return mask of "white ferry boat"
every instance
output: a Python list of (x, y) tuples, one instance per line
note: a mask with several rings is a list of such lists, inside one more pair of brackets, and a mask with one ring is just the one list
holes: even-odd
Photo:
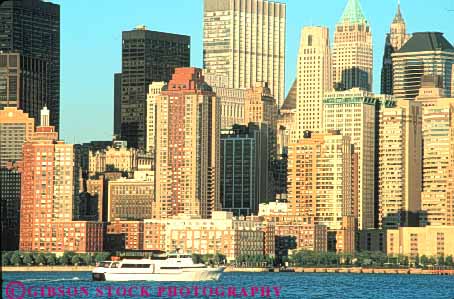
[(204, 264), (195, 264), (190, 255), (178, 254), (154, 256), (148, 258), (126, 258), (119, 261), (105, 261), (100, 263), (92, 272), (92, 279), (95, 281), (158, 281), (162, 282), (171, 281), (210, 281), (219, 279), (225, 267), (209, 267)]

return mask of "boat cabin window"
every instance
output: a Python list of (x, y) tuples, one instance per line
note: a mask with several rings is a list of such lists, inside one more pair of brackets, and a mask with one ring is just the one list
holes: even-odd
[(123, 264), (122, 263), (121, 268), (150, 268), (150, 264)]
[(119, 264), (118, 262), (114, 262), (113, 264), (112, 262), (111, 268), (118, 268)]
[(99, 267), (108, 268), (109, 268), (112, 262), (101, 262), (99, 265)]

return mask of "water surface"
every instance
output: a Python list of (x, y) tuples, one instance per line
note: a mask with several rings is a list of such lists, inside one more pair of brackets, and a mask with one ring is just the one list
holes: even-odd
[[(91, 282), (91, 273), (87, 272), (7, 272), (2, 274), (3, 278), (2, 289), (2, 298), (12, 299), (27, 298), (108, 298), (110, 289), (110, 298), (232, 298), (228, 293), (229, 287), (231, 293), (235, 290), (236, 298), (263, 298), (261, 292), (263, 287), (270, 287), (270, 298), (305, 298), (312, 299), (332, 298), (341, 299), (345, 298), (404, 299), (432, 298), (437, 299), (454, 299), (454, 276), (416, 275), (364, 274), (330, 273), (225, 273), (218, 282), (184, 283), (126, 282)], [(14, 297), (10, 288), (8, 297), (6, 291), (7, 285), (15, 280), (21, 283), (9, 285), (14, 287)], [(273, 292), (273, 287), (278, 287), (280, 291), (279, 297)], [(22, 298), (23, 290), (30, 291), (30, 295), (26, 294)], [(252, 288), (256, 287), (254, 297), (251, 296)], [(208, 296), (203, 296), (203, 287)], [(193, 296), (182, 296), (190, 292)], [(196, 287), (199, 295), (194, 296)], [(149, 291), (141, 293), (143, 288)], [(213, 296), (209, 296), (211, 287)], [(219, 297), (215, 294), (216, 287)], [(181, 293), (173, 294), (174, 290)], [(159, 289), (162, 293), (158, 297)], [(64, 296), (59, 293), (64, 291)], [(45, 292), (42, 297), (41, 291)]]

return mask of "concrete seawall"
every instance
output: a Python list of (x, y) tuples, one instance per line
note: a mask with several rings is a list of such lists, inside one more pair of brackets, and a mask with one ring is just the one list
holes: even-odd
[[(395, 269), (387, 268), (368, 268), (354, 267), (350, 268), (344, 267), (333, 268), (315, 267), (293, 267), (288, 269), (297, 273), (341, 273), (364, 274), (399, 274), (422, 275), (454, 275), (454, 270), (426, 270), (414, 268)], [(272, 269), (264, 268), (243, 268), (227, 267), (225, 272), (279, 272), (279, 268)]]

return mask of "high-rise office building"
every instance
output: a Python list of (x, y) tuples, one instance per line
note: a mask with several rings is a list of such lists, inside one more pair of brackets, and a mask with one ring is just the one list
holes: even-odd
[[(449, 155), (448, 172), (447, 192), (446, 213), (446, 225), (450, 226), (454, 226), (454, 122), (451, 122), (450, 137), (451, 135), (450, 142), (450, 150)], [(451, 119), (454, 119), (454, 109), (452, 111)]]
[(340, 130), (341, 134), (349, 135), (355, 147), (355, 151), (358, 155), (358, 225), (359, 229), (363, 229), (374, 228), (375, 224), (376, 210), (376, 159), (378, 118), (377, 113), (378, 106), (380, 102), (393, 101), (391, 96), (378, 95), (356, 88), (348, 91), (340, 91), (326, 94), (324, 100), (323, 115), (325, 130)]
[(204, 77), (207, 84), (211, 86), (216, 95), (220, 99), (221, 123), (221, 129), (227, 129), (232, 128), (233, 125), (238, 124), (244, 124), (244, 118), (245, 100), (246, 88), (232, 88), (228, 87), (228, 82), (227, 77), (221, 75), (217, 75), (212, 73), (208, 73), (204, 69)]
[(285, 50), (286, 4), (264, 0), (204, 0), (204, 69), (209, 73), (224, 76), (228, 81), (227, 88), (252, 88), (256, 82), (268, 82), (273, 96), (277, 101), (279, 108), (284, 100), (285, 76)]
[(154, 82), (149, 85), (149, 90), (147, 96), (146, 132), (146, 151), (155, 154), (156, 134), (155, 136), (156, 130), (156, 97), (160, 95), (163, 87), (167, 84), (162, 81), (160, 82)]
[(221, 131), (220, 155), (221, 167), (220, 171), (221, 183), (221, 201), (223, 210), (232, 212), (236, 216), (248, 216), (252, 214), (257, 215), (259, 205), (261, 201), (268, 201), (271, 199), (267, 191), (269, 188), (269, 177), (270, 173), (269, 164), (269, 140), (268, 127), (252, 123), (247, 126), (239, 125), (235, 125), (230, 129)]
[[(443, 96), (444, 90), (440, 82), (436, 85), (437, 77), (429, 76), (424, 76), (423, 81), (419, 96), (415, 99), (422, 105), (422, 138), (423, 142), (422, 159), (422, 186), (421, 203), (422, 211), (427, 215), (427, 219), (423, 219), (424, 223), (432, 226), (443, 225), (447, 225), (448, 208), (452, 207), (452, 198), (448, 198), (448, 184), (449, 180), (450, 152), (453, 138), (452, 129), (454, 125), (454, 121), (452, 117), (454, 113), (454, 98), (447, 98)], [(435, 81), (431, 85), (430, 78)]]
[(422, 114), (420, 102), (400, 100), (396, 102), (382, 103), (380, 108), (379, 117), (378, 180), (378, 192), (379, 216), (378, 223), (379, 227), (387, 229), (402, 226), (418, 226), (418, 213), (421, 209), (421, 189), (422, 175), (421, 171), (422, 155), (422, 139), (421, 130)]
[(24, 143), (30, 141), (34, 130), (34, 119), (29, 117), (28, 114), (14, 107), (6, 107), (0, 111), (0, 187), (1, 219), (1, 246), (2, 250), (18, 250), (19, 240), (19, 219), (21, 179), (19, 171), (20, 161), (22, 161), (22, 147)]
[(254, 87), (247, 89), (245, 94), (244, 115), (244, 123), (261, 123), (266, 124), (275, 130), (278, 113), (278, 108), (276, 102), (272, 96), (271, 91), (266, 82), (264, 83), (256, 83)]
[(56, 127), (57, 131), (59, 126), (60, 94), (60, 6), (56, 4), (39, 0), (25, 0), (21, 1), (1, 1), (0, 8), (0, 50), (4, 54), (0, 56), (0, 68), (3, 72), (0, 76), (0, 108), (7, 106), (13, 106), (21, 109), (35, 119), (35, 124), (39, 125), (39, 111), (44, 105), (50, 108), (51, 116), (50, 124)]
[(332, 77), (331, 54), (328, 28), (322, 27), (304, 27), (301, 32), (301, 36), (297, 67), (297, 99), (296, 104), (297, 108), (297, 127), (295, 128), (298, 140), (302, 138), (304, 131), (317, 131), (321, 132), (323, 130), (322, 119), (323, 99), (324, 93), (332, 89)]
[(333, 73), (334, 87), (338, 90), (348, 90), (356, 87), (368, 91), (372, 91), (373, 61), (372, 35), (370, 26), (363, 13), (359, 0), (349, 0), (341, 18), (337, 24), (334, 35), (333, 54)]
[(406, 28), (406, 24), (401, 12), (400, 3), (398, 5), (396, 14), (391, 24), (390, 31), (386, 36), (385, 46), (383, 58), (383, 62), (381, 76), (381, 94), (387, 94), (389, 95), (393, 93), (393, 73), (392, 54), (400, 50), (405, 43), (409, 40), (410, 36), (407, 32)]
[(307, 130), (300, 142), (289, 145), (288, 176), (288, 190), (289, 214), (309, 218), (314, 217), (315, 223), (325, 225), (330, 230), (341, 230), (343, 217), (354, 215), (352, 179), (352, 167), (353, 147), (350, 136), (342, 135), (337, 131), (324, 134), (313, 134)]
[(182, 213), (199, 216), (206, 218), (210, 216), (212, 211), (220, 209), (219, 181), (220, 177), (219, 164), (219, 140), (220, 124), (219, 101), (209, 85), (204, 80), (201, 70), (196, 68), (177, 68), (172, 78), (156, 99), (156, 183), (156, 200), (153, 209), (153, 218), (166, 218)]
[(122, 35), (122, 62), (121, 85), (121, 123), (120, 127), (122, 139), (127, 140), (129, 147), (145, 149), (146, 143), (146, 101), (149, 84), (156, 81), (167, 81), (171, 79), (172, 74), (177, 67), (188, 67), (190, 64), (190, 37), (188, 36), (160, 32), (147, 30), (145, 26), (138, 26), (134, 30), (128, 31), (124, 31)]
[(453, 81), (454, 55), (454, 48), (450, 42), (439, 32), (417, 32), (408, 40), (400, 50), (392, 54), (393, 74), (393, 95), (398, 99), (414, 100), (419, 94), (419, 90), (422, 85), (422, 77), (426, 75), (431, 75), (440, 76), (443, 92), (442, 96), (447, 97), (454, 97)]
[(121, 91), (122, 86), (121, 73), (115, 73), (114, 76), (114, 132), (114, 136), (119, 137), (121, 136), (121, 107), (122, 89)]
[(80, 174), (79, 155), (80, 151), (78, 146), (67, 144), (58, 140), (58, 134), (53, 126), (50, 126), (50, 114), (48, 108), (43, 108), (41, 112), (41, 125), (37, 127), (30, 141), (26, 142), (23, 147), (23, 164), (21, 174), (20, 238), (19, 249), (25, 251), (42, 251), (61, 252), (67, 250), (72, 250), (77, 252), (102, 250), (102, 224), (82, 221), (72, 221), (79, 218), (78, 198), (80, 191), (79, 184)]

